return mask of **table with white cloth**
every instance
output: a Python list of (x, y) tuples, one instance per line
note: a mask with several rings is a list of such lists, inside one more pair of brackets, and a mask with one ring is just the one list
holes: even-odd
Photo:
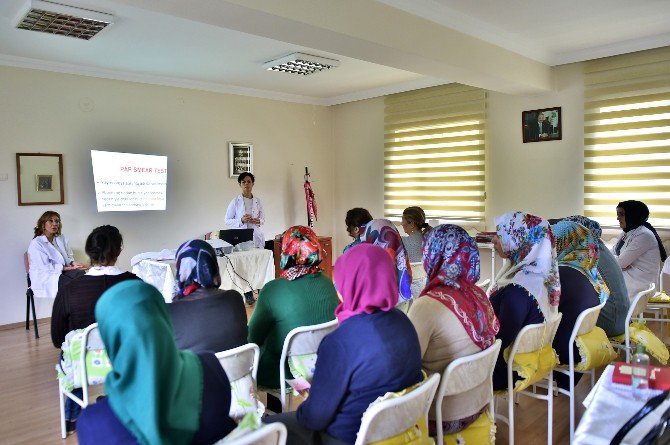
[[(575, 432), (573, 444), (592, 445), (609, 444), (613, 438), (626, 422), (645, 405), (646, 401), (633, 399), (631, 386), (612, 382), (612, 376), (614, 369), (614, 365), (608, 365), (597, 382), (583, 402), (587, 409), (582, 418)], [(660, 390), (647, 389), (646, 393), (647, 399), (659, 394)]]
[[(248, 251), (234, 252), (217, 258), (221, 276), (221, 289), (228, 290), (236, 290), (242, 293), (260, 289), (268, 282), (275, 278), (273, 255), (272, 251), (265, 249), (253, 249)], [(147, 259), (143, 259), (134, 266), (132, 270), (139, 278), (157, 288), (161, 293), (168, 304), (172, 301), (177, 292), (175, 259), (158, 261)]]

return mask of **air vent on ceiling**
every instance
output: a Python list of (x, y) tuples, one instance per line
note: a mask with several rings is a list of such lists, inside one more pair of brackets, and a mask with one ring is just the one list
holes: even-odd
[(263, 67), (271, 71), (285, 72), (294, 74), (307, 75), (339, 66), (340, 61), (336, 60), (298, 52), (264, 63)]
[(114, 21), (114, 16), (106, 13), (67, 5), (49, 1), (31, 0), (27, 11), (18, 17), (17, 28), (46, 33), (66, 36), (89, 40)]

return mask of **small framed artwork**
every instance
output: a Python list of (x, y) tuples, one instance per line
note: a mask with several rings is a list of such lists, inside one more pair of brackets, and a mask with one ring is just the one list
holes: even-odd
[(18, 206), (33, 205), (43, 205), (64, 204), (63, 159), (62, 154), (28, 153), (16, 153), (17, 177)]
[(235, 177), (244, 172), (248, 172), (253, 173), (253, 145), (249, 143), (243, 143), (229, 142), (229, 167), (230, 177)]
[(522, 112), (522, 125), (523, 143), (532, 142), (536, 142), (558, 140), (562, 140), (561, 107), (550, 108), (531, 110)]
[(38, 192), (51, 191), (53, 191), (52, 184), (53, 179), (53, 175), (36, 175), (37, 189)]

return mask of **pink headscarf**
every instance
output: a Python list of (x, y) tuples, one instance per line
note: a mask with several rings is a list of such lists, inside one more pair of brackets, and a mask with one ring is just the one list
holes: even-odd
[(335, 314), (340, 324), (349, 317), (363, 313), (370, 314), (379, 311), (389, 311), (398, 303), (398, 287), (394, 262), (383, 248), (371, 244), (363, 243), (351, 248), (338, 258), (334, 267), (335, 285), (343, 300), (335, 310)]

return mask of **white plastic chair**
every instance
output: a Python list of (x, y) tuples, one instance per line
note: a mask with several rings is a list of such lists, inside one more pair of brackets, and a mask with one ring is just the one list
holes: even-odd
[(478, 287), (486, 292), (490, 286), (491, 283), (491, 279), (488, 279), (488, 278), (476, 284)]
[(64, 440), (67, 437), (65, 415), (65, 397), (69, 398), (83, 408), (87, 407), (89, 403), (88, 376), (86, 366), (86, 351), (95, 349), (96, 350), (104, 349), (104, 345), (100, 336), (97, 323), (93, 323), (83, 330), (82, 337), (82, 352), (80, 360), (80, 367), (82, 387), (82, 397), (81, 399), (71, 392), (64, 389), (59, 378), (60, 421), (61, 419), (61, 436)]
[(625, 348), (626, 356), (626, 362), (630, 363), (630, 326), (631, 320), (635, 317), (641, 318), (643, 313), (647, 306), (650, 298), (654, 295), (655, 284), (651, 282), (649, 288), (638, 293), (633, 299), (625, 320), (625, 341), (624, 346), (616, 342), (612, 342), (612, 346), (618, 349)]
[[(316, 353), (320, 344), (324, 337), (336, 329), (338, 325), (337, 318), (328, 322), (315, 325), (304, 326), (295, 328), (288, 333), (285, 339), (282, 350), (279, 363), (280, 384), (285, 386), (286, 377), (285, 368), (285, 364), (289, 357)], [(286, 411), (287, 407), (291, 402), (292, 392), (290, 386), (288, 389), (282, 388), (275, 390), (265, 390), (269, 393), (274, 394), (278, 394), (282, 405), (282, 411)], [(287, 404), (286, 395), (288, 390), (288, 405)]]
[(257, 392), (256, 381), (260, 351), (258, 346), (254, 342), (225, 351), (219, 352), (215, 354), (231, 383), (248, 375), (251, 377), (253, 384), (253, 389), (255, 397), (258, 401)]
[(225, 445), (285, 445), (287, 440), (287, 430), (284, 424), (277, 422), (275, 423), (265, 424), (258, 429), (242, 436), (237, 439), (229, 441), (222, 440), (216, 444)]
[[(644, 320), (654, 321), (662, 323), (666, 323), (670, 322), (670, 318), (667, 318), (667, 311), (670, 310), (670, 303), (659, 303), (649, 302), (644, 312), (650, 312), (654, 314), (654, 318), (644, 318)], [(665, 288), (664, 281), (670, 281), (670, 258), (667, 258), (659, 274), (658, 285), (659, 291), (654, 295), (659, 295), (664, 292)]]
[(586, 371), (575, 371), (574, 345), (577, 336), (585, 334), (591, 331), (595, 327), (601, 309), (605, 306), (606, 302), (604, 302), (595, 307), (589, 308), (581, 312), (576, 321), (569, 342), (569, 359), (568, 368), (555, 368), (554, 371), (567, 375), (569, 378), (569, 389), (556, 388), (559, 393), (569, 396), (570, 402), (570, 442), (572, 443), (574, 437), (575, 427), (575, 372), (579, 372), (583, 374), (590, 374), (590, 379), (591, 387), (593, 387), (595, 382), (595, 370), (591, 369)]
[(474, 354), (456, 359), (449, 364), (443, 372), (440, 384), (435, 397), (435, 406), (437, 437), (437, 444), (443, 444), (442, 415), (442, 399), (447, 396), (451, 396), (464, 393), (473, 389), (480, 385), (486, 380), (488, 380), (490, 389), (490, 397), (489, 410), (492, 420), (495, 416), (492, 377), (494, 369), (501, 347), (501, 340), (497, 339), (489, 348)]
[[(547, 395), (538, 394), (525, 390), (514, 393), (513, 364), (513, 360), (516, 354), (538, 351), (548, 344), (551, 347), (562, 316), (560, 312), (557, 317), (551, 322), (547, 322), (538, 324), (527, 325), (520, 331), (511, 347), (507, 363), (507, 371), (508, 389), (507, 393), (508, 417), (496, 413), (495, 418), (507, 424), (509, 431), (509, 445), (514, 445), (514, 404), (515, 394), (522, 394), (534, 398), (547, 401), (548, 404), (547, 443), (552, 444), (553, 426), (553, 379), (549, 378), (547, 388)], [(553, 368), (547, 373), (547, 378), (552, 375)]]
[(382, 401), (369, 408), (364, 414), (361, 420), (361, 426), (357, 434), (355, 445), (361, 445), (386, 439), (401, 433), (418, 424), (419, 420), (423, 415), (424, 426), (428, 431), (428, 413), (440, 380), (440, 374), (434, 374), (418, 387), (409, 393)]

